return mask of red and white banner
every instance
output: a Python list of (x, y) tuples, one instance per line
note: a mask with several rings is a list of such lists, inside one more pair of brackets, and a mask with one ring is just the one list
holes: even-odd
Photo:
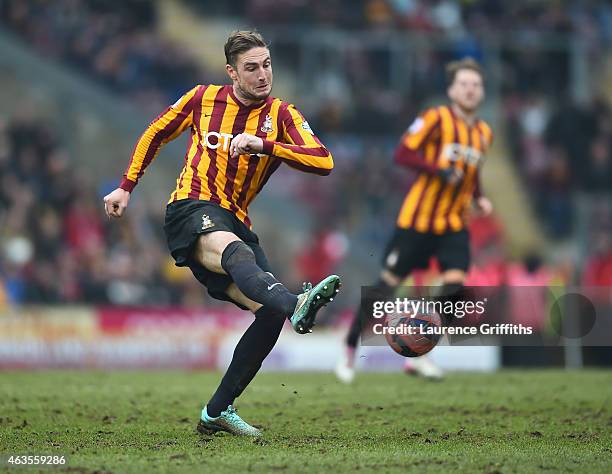
[(213, 368), (217, 366), (218, 348), (225, 337), (242, 331), (250, 324), (251, 317), (246, 313), (235, 310), (191, 310), (179, 308), (107, 308), (29, 308), (0, 315), (0, 368), (169, 368), (173, 367), (194, 368)]

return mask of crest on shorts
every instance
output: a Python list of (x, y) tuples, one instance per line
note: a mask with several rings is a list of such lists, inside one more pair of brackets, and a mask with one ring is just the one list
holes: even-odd
[(208, 215), (204, 214), (202, 216), (202, 226), (201, 230), (205, 230), (214, 226), (215, 225), (212, 221)]
[(265, 118), (264, 122), (260, 130), (265, 133), (270, 133), (274, 131), (272, 124), (272, 117), (268, 113)]
[(397, 249), (393, 249), (388, 255), (386, 259), (386, 264), (389, 269), (393, 269), (397, 264), (399, 259), (399, 250)]

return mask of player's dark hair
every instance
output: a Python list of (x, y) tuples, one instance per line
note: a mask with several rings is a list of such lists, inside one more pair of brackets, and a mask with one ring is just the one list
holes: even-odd
[(268, 45), (265, 41), (260, 33), (255, 30), (236, 30), (230, 34), (224, 47), (226, 62), (235, 68), (236, 66), (236, 61), (239, 55), (255, 47), (268, 47)]
[(477, 72), (481, 77), (484, 82), (484, 73), (481, 66), (477, 61), (470, 57), (465, 57), (463, 59), (451, 62), (446, 65), (446, 72), (447, 82), (448, 86), (452, 85), (455, 79), (458, 72), (462, 70), (471, 70)]

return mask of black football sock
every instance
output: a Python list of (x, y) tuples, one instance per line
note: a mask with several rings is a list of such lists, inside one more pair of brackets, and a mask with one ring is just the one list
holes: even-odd
[(297, 302), (297, 296), (289, 292), (287, 288), (271, 274), (262, 270), (257, 264), (255, 256), (250, 247), (241, 241), (234, 241), (227, 246), (222, 254), (221, 265), (245, 296), (269, 309), (277, 314), (281, 314), (287, 317), (293, 315)]
[(369, 287), (367, 298), (362, 297), (359, 308), (353, 320), (346, 339), (346, 345), (351, 348), (356, 348), (361, 334), (367, 323), (372, 319), (373, 311), (373, 305), (374, 301), (383, 301), (393, 295), (395, 288), (390, 285), (381, 279), (373, 287)]
[(251, 356), (256, 363), (252, 364), (251, 370), (246, 371), (238, 384), (234, 393), (234, 398), (238, 398), (249, 384), (258, 372), (263, 362), (275, 345), (281, 333), (285, 319), (285, 317), (274, 312), (262, 306), (255, 314), (256, 321), (259, 320), (257, 331), (261, 331), (265, 332), (265, 337), (257, 336), (257, 350), (253, 351), (253, 355)]
[(255, 319), (243, 335), (235, 348), (232, 360), (218, 388), (207, 405), (207, 412), (210, 417), (217, 417), (242, 393), (258, 372), (264, 360), (277, 342), (282, 329), (285, 317), (267, 308), (263, 307), (255, 313)]

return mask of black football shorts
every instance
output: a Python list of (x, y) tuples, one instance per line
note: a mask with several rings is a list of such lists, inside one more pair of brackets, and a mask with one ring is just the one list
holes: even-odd
[(225, 292), (233, 280), (229, 275), (212, 272), (193, 259), (192, 255), (196, 241), (201, 234), (219, 231), (225, 231), (233, 233), (251, 248), (255, 255), (257, 265), (266, 272), (271, 272), (270, 266), (263, 250), (260, 246), (258, 236), (253, 232), (231, 212), (210, 201), (206, 201), (185, 199), (169, 203), (166, 209), (164, 229), (170, 252), (178, 267), (189, 267), (196, 279), (206, 287), (210, 296), (216, 299), (234, 302), (243, 309), (247, 309), (229, 298)]
[(468, 271), (470, 261), (469, 232), (464, 229), (457, 232), (448, 232), (440, 235), (432, 233), (422, 233), (412, 229), (405, 229), (397, 227), (385, 251), (383, 261), (383, 267), (398, 277), (403, 278), (407, 276), (414, 270), (427, 268), (431, 257), (436, 256), (442, 271), (453, 269)]

